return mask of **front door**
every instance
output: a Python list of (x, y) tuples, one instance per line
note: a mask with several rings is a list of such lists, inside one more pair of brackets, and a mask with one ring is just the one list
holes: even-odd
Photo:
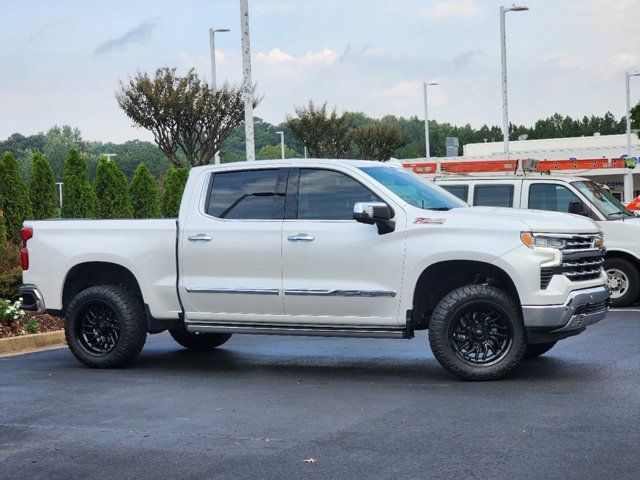
[(356, 202), (384, 201), (351, 174), (329, 169), (303, 168), (290, 170), (287, 192), (286, 216), (282, 233), (284, 302), (287, 321), (296, 324), (316, 324), (376, 326), (398, 326), (400, 293), (402, 279), (404, 250), (403, 211), (396, 207), (395, 211), (398, 227), (395, 232), (380, 235), (376, 226), (359, 223), (353, 220), (353, 207)]
[[(282, 320), (283, 304), (281, 289), (281, 233), (284, 210), (284, 194), (288, 169), (263, 168), (250, 170), (218, 171), (207, 175), (198, 182), (203, 193), (201, 201), (194, 194), (181, 235), (181, 270), (180, 293), (187, 321), (274, 322)], [(199, 206), (193, 205), (196, 201), (200, 202)]]

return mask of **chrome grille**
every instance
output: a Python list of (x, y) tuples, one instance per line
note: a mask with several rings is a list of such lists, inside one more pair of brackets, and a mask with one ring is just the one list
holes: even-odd
[(587, 250), (591, 250), (596, 249), (595, 244), (595, 239), (601, 236), (598, 234), (578, 234), (574, 235), (561, 236), (566, 239), (566, 246), (564, 250), (565, 253), (579, 252)]
[(600, 238), (600, 234), (584, 234), (582, 235), (572, 235), (566, 239), (566, 246), (563, 252), (563, 262), (561, 268), (563, 274), (572, 281), (581, 281), (595, 279), (599, 277), (603, 271), (604, 255), (604, 249), (595, 246), (596, 238)]
[(575, 282), (595, 279), (602, 275), (605, 249), (596, 246), (596, 240), (602, 234), (549, 234), (548, 237), (556, 237), (565, 241), (565, 247), (562, 251), (563, 259), (561, 266), (541, 268), (540, 285), (540, 289), (546, 289), (554, 275), (563, 275), (571, 281)]

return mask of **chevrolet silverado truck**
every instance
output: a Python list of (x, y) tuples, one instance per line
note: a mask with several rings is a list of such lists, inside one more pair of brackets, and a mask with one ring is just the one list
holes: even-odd
[(620, 202), (606, 189), (596, 183), (584, 178), (572, 176), (553, 176), (534, 174), (523, 176), (505, 176), (459, 177), (450, 176), (434, 179), (440, 186), (472, 205), (479, 206), (496, 206), (533, 209), (571, 213), (588, 217), (597, 222), (603, 231), (606, 238), (607, 249), (604, 259), (604, 268), (608, 276), (608, 282), (611, 289), (611, 304), (616, 307), (628, 307), (640, 300), (640, 218)]
[(177, 219), (26, 221), (22, 230), (23, 308), (65, 316), (66, 338), (71, 352), (85, 365), (101, 368), (117, 367), (133, 360), (142, 349), (148, 334), (167, 330), (179, 344), (189, 349), (210, 349), (224, 344), (235, 333), (411, 339), (416, 330), (428, 330), (429, 343), (438, 362), (451, 373), (469, 381), (502, 378), (524, 359), (546, 353), (558, 340), (578, 334), (607, 315), (610, 290), (601, 265), (604, 253), (603, 236), (597, 224), (588, 218), (559, 213), (470, 207), (445, 190), (395, 166), (379, 162), (307, 159), (249, 162), (200, 167), (191, 169)]

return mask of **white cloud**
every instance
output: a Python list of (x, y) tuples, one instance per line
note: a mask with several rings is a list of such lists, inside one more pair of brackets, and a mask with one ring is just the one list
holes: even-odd
[[(386, 89), (375, 91), (372, 96), (386, 101), (391, 105), (397, 108), (403, 108), (418, 105), (422, 105), (423, 93), (423, 85), (421, 81), (417, 80), (411, 81), (402, 81), (397, 83)], [(442, 93), (442, 89), (438, 87), (430, 87), (428, 92), (429, 96), (429, 107), (440, 107), (448, 103), (447, 97)]]
[(327, 66), (339, 62), (340, 56), (337, 52), (327, 48), (319, 51), (309, 51), (304, 55), (300, 57), (296, 57), (278, 48), (274, 48), (267, 53), (259, 52), (256, 56), (257, 61), (270, 65), (281, 66), (290, 66), (298, 68), (308, 66), (323, 65)]
[(546, 56), (543, 60), (556, 69), (565, 71), (572, 76), (587, 76), (600, 81), (609, 81), (621, 76), (625, 71), (632, 70), (640, 65), (640, 55), (632, 53), (621, 52), (605, 58), (587, 57), (568, 52), (558, 51)]
[(437, 0), (432, 6), (425, 9), (422, 12), (425, 17), (438, 18), (454, 16), (474, 16), (479, 14), (480, 10), (475, 0)]

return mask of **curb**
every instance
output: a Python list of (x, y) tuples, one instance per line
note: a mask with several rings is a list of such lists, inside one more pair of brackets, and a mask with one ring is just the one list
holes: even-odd
[(56, 331), (25, 335), (21, 336), (5, 338), (0, 339), (0, 356), (18, 355), (23, 353), (27, 353), (41, 349), (60, 348), (66, 345), (64, 329)]

